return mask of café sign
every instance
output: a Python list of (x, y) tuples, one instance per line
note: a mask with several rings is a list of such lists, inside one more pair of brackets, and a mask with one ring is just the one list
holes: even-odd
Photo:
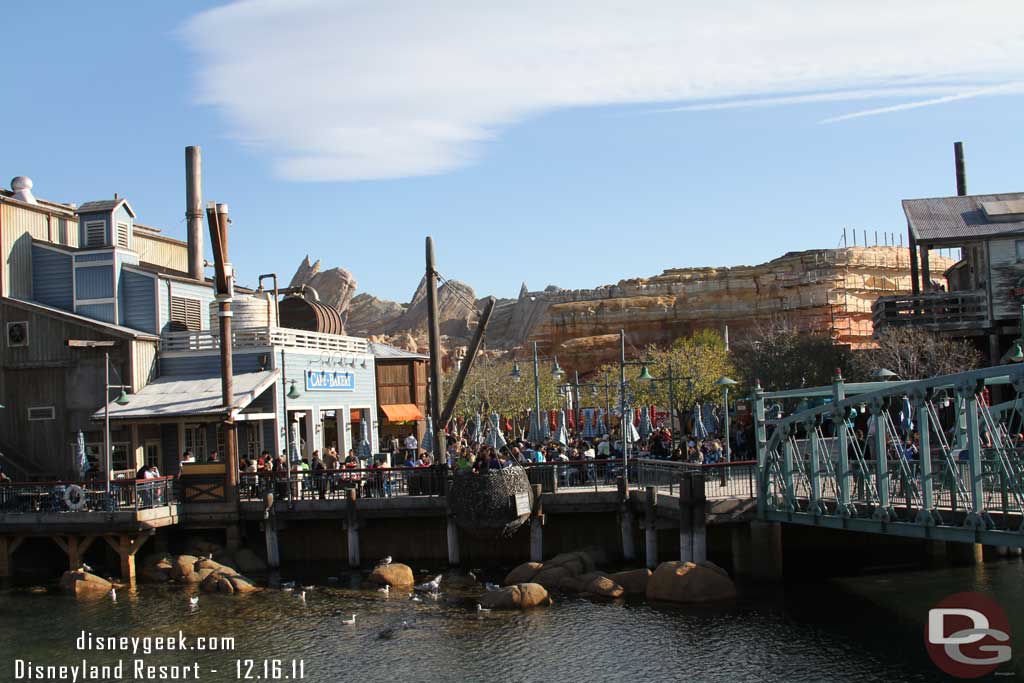
[(311, 370), (307, 369), (305, 372), (305, 387), (307, 391), (353, 391), (355, 387), (355, 379), (353, 373), (327, 370)]

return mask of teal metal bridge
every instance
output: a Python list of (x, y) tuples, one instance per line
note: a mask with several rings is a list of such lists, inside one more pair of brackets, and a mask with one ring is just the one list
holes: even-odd
[[(831, 386), (765, 392), (756, 386), (752, 397), (757, 451), (757, 515), (764, 520), (918, 538), (1024, 548), (1024, 447), (1011, 436), (1024, 430), (1024, 365), (1001, 366), (918, 381), (847, 383), (837, 374)], [(1013, 398), (990, 407), (984, 395), (998, 390)], [(907, 435), (918, 437), (917, 457), (906, 458)], [(854, 428), (854, 419), (868, 413), (868, 427), (863, 435)]]

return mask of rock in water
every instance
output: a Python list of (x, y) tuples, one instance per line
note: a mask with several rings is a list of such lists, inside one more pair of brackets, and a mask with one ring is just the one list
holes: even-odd
[(660, 564), (648, 581), (646, 589), (647, 600), (665, 601), (685, 603), (704, 602), (736, 598), (736, 587), (726, 572), (715, 564), (706, 561), (698, 563), (673, 561)]
[(646, 592), (647, 585), (652, 574), (651, 570), (644, 568), (619, 572), (608, 575), (608, 578), (621, 586), (625, 590), (626, 594), (635, 595), (644, 595)]
[(61, 588), (79, 598), (101, 598), (106, 596), (113, 587), (113, 584), (105, 579), (81, 570), (69, 571), (62, 575), (59, 583)]
[(191, 583), (198, 582), (193, 579), (195, 571), (195, 565), (198, 559), (195, 555), (180, 555), (172, 559), (172, 566), (169, 572), (172, 579), (179, 582), (186, 583)]
[(379, 585), (384, 585), (407, 588), (412, 586), (416, 583), (412, 569), (408, 565), (393, 562), (390, 564), (377, 566), (371, 573), (368, 580)]
[(485, 593), (479, 598), (479, 604), (486, 609), (497, 609), (501, 610), (524, 609), (541, 606), (548, 606), (552, 602), (546, 589), (541, 585), (534, 583), (521, 583)]
[(591, 596), (614, 599), (621, 597), (625, 594), (624, 588), (607, 577), (599, 576), (590, 580), (584, 588), (583, 592)]
[(509, 572), (503, 581), (503, 585), (509, 585), (530, 582), (537, 573), (544, 565), (538, 562), (526, 562), (516, 567)]

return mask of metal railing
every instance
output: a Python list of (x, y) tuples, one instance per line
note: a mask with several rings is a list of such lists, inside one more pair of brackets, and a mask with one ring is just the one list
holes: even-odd
[(878, 298), (871, 309), (874, 327), (878, 329), (886, 325), (911, 325), (927, 327), (934, 329), (957, 329), (983, 327), (989, 325), (987, 296), (984, 290), (945, 292), (912, 295), (884, 296)]
[(664, 489), (671, 495), (676, 495), (684, 472), (698, 472), (704, 475), (706, 499), (735, 498), (754, 498), (756, 494), (757, 461), (740, 461), (725, 463), (703, 464), (661, 460), (642, 460), (637, 461), (636, 484), (642, 488), (653, 486)]
[[(165, 476), (151, 479), (122, 480), (111, 482), (109, 497), (103, 482), (69, 482), (65, 481), (0, 484), (0, 514), (72, 513), (85, 514), (100, 512), (136, 511), (157, 508), (176, 504), (175, 477)], [(81, 492), (81, 499), (72, 487), (78, 487)]]
[(263, 501), (268, 493), (280, 500), (305, 501), (347, 499), (349, 491), (355, 491), (357, 498), (388, 498), (398, 496), (442, 496), (445, 492), (445, 476), (433, 468), (415, 468), (397, 467), (387, 468), (326, 470), (321, 472), (294, 472), (289, 475), (275, 472), (241, 473), (239, 479), (239, 498), (244, 501)]
[[(349, 353), (368, 353), (368, 341), (360, 338), (277, 327), (236, 328), (232, 333), (233, 348), (291, 347), (328, 352)], [(199, 331), (168, 332), (161, 335), (160, 344), (160, 352), (197, 351), (214, 351), (220, 349), (220, 337), (218, 332), (209, 330)]]

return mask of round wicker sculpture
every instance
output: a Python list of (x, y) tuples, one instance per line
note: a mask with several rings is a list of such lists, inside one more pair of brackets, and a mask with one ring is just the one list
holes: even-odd
[[(454, 514), (458, 526), (476, 537), (486, 539), (507, 538), (514, 534), (529, 518), (529, 511), (533, 504), (531, 486), (523, 467), (514, 467), (477, 474), (470, 473), (455, 473), (448, 496), (449, 508)], [(522, 506), (524, 494), (529, 502), (525, 511)], [(516, 498), (518, 494), (521, 514), (517, 514)]]

